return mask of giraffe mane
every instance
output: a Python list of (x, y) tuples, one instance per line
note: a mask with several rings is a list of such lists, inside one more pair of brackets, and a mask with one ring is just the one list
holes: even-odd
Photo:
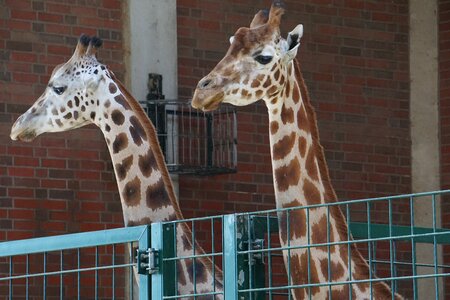
[[(334, 189), (331, 182), (323, 148), (320, 143), (316, 114), (310, 100), (308, 91), (302, 75), (298, 61), (294, 59), (295, 76), (300, 88), (301, 96), (307, 112), (307, 115), (312, 116), (309, 120), (311, 134), (319, 169), (326, 191), (325, 192), (326, 202), (332, 203), (338, 200)], [(369, 267), (365, 259), (357, 248), (355, 243), (351, 243), (351, 257), (355, 264), (355, 272), (359, 278), (355, 279), (369, 278)], [(346, 240), (349, 228), (342, 211), (338, 206), (334, 205), (330, 207), (330, 211), (336, 222), (336, 226), (340, 239)], [(391, 297), (391, 293), (386, 283), (382, 282), (373, 283), (373, 288), (375, 292), (381, 293), (382, 296)]]

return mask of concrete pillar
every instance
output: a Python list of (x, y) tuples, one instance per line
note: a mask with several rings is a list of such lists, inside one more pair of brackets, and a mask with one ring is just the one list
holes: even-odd
[[(124, 2), (124, 42), (126, 73), (125, 84), (130, 90), (133, 96), (138, 100), (145, 100), (148, 92), (147, 86), (148, 76), (149, 73), (157, 73), (163, 75), (163, 93), (167, 99), (174, 99), (178, 98), (177, 73), (177, 29), (176, 0), (128, 0)], [(171, 176), (176, 194), (178, 194), (178, 176)], [(136, 292), (132, 299), (138, 299)], [(133, 290), (138, 291), (136, 283)]]
[[(439, 117), (438, 62), (438, 0), (410, 0), (410, 51), (410, 77), (411, 81), (410, 110), (412, 153), (412, 192), (439, 190), (440, 186), (440, 159), (439, 136)], [(432, 227), (432, 212), (431, 199), (420, 199), (414, 202), (415, 226)], [(419, 280), (418, 289), (418, 299), (425, 299), (434, 298), (434, 279)], [(428, 244), (417, 244), (417, 262), (433, 264), (433, 247)], [(418, 268), (418, 274), (429, 274), (435, 272), (429, 268)], [(438, 200), (437, 207), (437, 226), (440, 226), (440, 204)], [(442, 263), (442, 250), (439, 246), (438, 253), (438, 261)], [(440, 279), (440, 294), (442, 299), (442, 283)]]

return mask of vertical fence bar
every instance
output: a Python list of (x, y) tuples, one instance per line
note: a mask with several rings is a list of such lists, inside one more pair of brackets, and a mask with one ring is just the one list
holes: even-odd
[(62, 274), (64, 267), (64, 254), (62, 250), (60, 250), (60, 283), (60, 300), (64, 299), (63, 298), (63, 272)]
[(433, 242), (434, 260), (433, 258), (434, 266), (434, 272), (435, 298), (439, 300), (439, 291), (438, 270), (437, 266), (438, 264), (437, 255), (437, 251), (436, 230), (436, 201), (436, 195), (432, 193), (432, 214), (433, 238)]
[(224, 264), (223, 262), (224, 270), (224, 299), (238, 299), (238, 291), (237, 284), (238, 280), (237, 275), (237, 254), (236, 231), (236, 216), (233, 214), (229, 215), (225, 215), (223, 218), (223, 254)]
[(80, 300), (80, 264), (80, 248), (77, 248), (77, 299)]
[[(139, 282), (139, 299), (142, 300), (151, 299), (150, 296), (150, 276), (147, 274), (139, 274), (138, 278)], [(145, 230), (143, 232), (138, 241), (138, 249), (141, 250), (145, 251), (149, 249), (150, 247), (150, 228), (148, 225)]]
[[(213, 292), (216, 292), (216, 282), (215, 277), (216, 279), (215, 268), (216, 265), (215, 260), (215, 255), (213, 255), (212, 258), (212, 273), (213, 281), (212, 279), (213, 288)], [(214, 242), (215, 244), (214, 227), (214, 218), (212, 218), (211, 221), (211, 233), (212, 243), (211, 250), (212, 254), (215, 254), (215, 247)]]
[[(163, 298), (163, 286), (164, 288), (163, 281), (164, 279), (161, 270), (165, 265), (161, 265), (159, 272), (153, 273), (151, 276), (151, 299), (158, 300)], [(158, 222), (158, 223), (151, 223), (151, 248), (159, 251), (161, 254), (164, 248), (163, 241), (163, 227), (162, 223)], [(142, 291), (142, 297), (144, 296), (145, 291), (141, 287), (140, 296)], [(149, 248), (141, 247), (141, 242), (139, 244), (140, 249), (146, 250)], [(140, 280), (144, 279), (145, 280), (143, 276), (147, 277), (147, 275), (141, 275)], [(145, 298), (141, 298), (140, 300), (144, 300)], [(145, 286), (149, 285), (143, 284)], [(139, 286), (142, 287), (142, 285)]]
[(366, 204), (367, 208), (367, 237), (369, 242), (368, 243), (368, 254), (369, 272), (369, 276), (370, 282), (369, 280), (370, 294), (370, 300), (374, 299), (373, 298), (373, 291), (372, 278), (373, 274), (372, 267), (372, 251), (371, 232), (371, 215), (370, 206), (371, 202), (369, 200)]
[[(133, 299), (134, 289), (134, 285), (133, 281), (134, 273), (133, 267), (134, 266), (130, 265), (129, 270), (129, 274), (128, 278), (129, 282), (129, 295), (130, 299)], [(131, 264), (133, 261), (133, 254), (134, 256), (133, 249), (133, 244), (131, 241), (128, 246), (129, 249), (128, 262), (129, 263)]]
[[(307, 244), (308, 246), (306, 252), (307, 250), (307, 265), (308, 291), (308, 295), (309, 299), (312, 299), (311, 290), (311, 285), (310, 287), (311, 281), (311, 269), (310, 252), (311, 250), (309, 244), (310, 246), (311, 241), (310, 222), (310, 210), (311, 209), (307, 208), (306, 216), (307, 236)], [(291, 298), (291, 294), (289, 290), (289, 299)], [(289, 235), (287, 238), (288, 238), (289, 241)]]
[(112, 267), (113, 265), (112, 272), (112, 284), (111, 282), (112, 288), (112, 299), (115, 300), (115, 266), (115, 244), (113, 244), (112, 247)]
[[(330, 206), (326, 206), (327, 212), (327, 218), (326, 216), (327, 224), (327, 260), (328, 258), (327, 264), (327, 268), (328, 270), (327, 275), (327, 279), (328, 283), (332, 282), (331, 281), (331, 267), (330, 240)], [(332, 296), (331, 285), (332, 284), (328, 284), (328, 289), (330, 300), (331, 300)]]
[[(247, 254), (248, 263), (249, 279), (249, 288), (252, 289), (254, 288), (253, 283), (253, 278), (254, 276), (252, 271), (254, 263), (254, 254), (249, 251)], [(248, 216), (247, 214), (247, 227), (246, 225), (247, 233), (247, 246), (248, 244), (247, 250), (253, 250), (253, 245), (254, 237), (251, 233), (250, 228), (251, 230), (250, 218), (249, 214)], [(249, 294), (249, 299), (252, 300), (253, 298), (253, 294), (252, 290)]]
[[(267, 252), (268, 258), (268, 281), (270, 290), (269, 291), (269, 300), (272, 300), (272, 275), (272, 268), (271, 251), (269, 251)], [(271, 249), (271, 243), (270, 218), (269, 214), (266, 214), (267, 232), (267, 239), (268, 249)]]
[(47, 297), (46, 291), (47, 287), (47, 278), (46, 274), (47, 270), (47, 252), (44, 252), (43, 255), (43, 288), (43, 299), (45, 300)]
[(8, 287), (9, 285), (9, 299), (14, 299), (12, 298), (13, 294), (12, 279), (11, 279), (13, 271), (13, 265), (12, 260), (13, 262), (13, 258), (11, 255), (9, 258), (9, 278), (10, 276)]
[[(388, 199), (388, 209), (389, 229), (389, 235), (390, 239), (389, 239), (390, 259), (390, 275), (392, 279), (395, 276), (394, 271), (394, 262), (393, 264), (394, 254), (393, 246), (392, 233), (393, 228), (392, 219), (392, 204), (391, 199)], [(393, 300), (395, 298), (394, 291), (395, 285), (394, 287), (394, 282), (395, 281), (391, 280), (391, 296)]]
[(27, 253), (26, 258), (26, 276), (27, 274), (26, 281), (26, 300), (30, 299), (29, 298), (29, 276), (28, 278), (29, 272), (29, 256)]
[[(352, 271), (351, 273), (352, 267), (351, 247), (350, 240), (351, 240), (350, 235), (350, 230), (347, 230), (347, 243), (348, 259), (349, 281), (351, 281), (353, 280), (352, 275)], [(346, 213), (347, 225), (350, 224), (350, 213), (349, 206), (350, 205), (346, 204)], [(349, 288), (348, 287), (349, 293), (349, 299), (352, 299), (352, 294), (353, 286), (352, 284), (348, 284)]]
[(96, 246), (95, 249), (95, 292), (95, 299), (97, 300), (98, 298), (98, 269), (99, 265), (98, 256), (98, 246)]
[(411, 232), (410, 232), (412, 236), (411, 240), (412, 260), (413, 283), (413, 299), (417, 299), (418, 292), (417, 287), (417, 280), (416, 275), (417, 277), (416, 256), (416, 245), (414, 239), (414, 198), (412, 195), (410, 198), (410, 216)]
[(192, 258), (193, 266), (193, 272), (192, 270), (194, 289), (194, 300), (196, 299), (197, 290), (196, 273), (195, 271), (196, 269), (195, 247), (195, 222), (193, 221), (191, 222), (192, 226), (192, 233), (191, 231), (192, 245), (193, 253), (191, 254), (195, 257)]
[[(290, 230), (290, 210), (286, 210), (286, 219), (287, 217), (286, 224), (287, 228), (286, 229), (286, 237), (288, 250), (286, 251), (288, 252), (287, 259), (287, 264), (288, 262), (287, 268), (288, 286), (292, 286), (291, 273), (291, 260), (290, 239), (290, 235), (291, 237)], [(310, 276), (309, 278), (310, 273), (310, 269), (309, 254), (308, 257), (308, 283), (311, 283), (309, 282)], [(288, 299), (290, 300), (291, 296), (292, 288), (288, 288)], [(306, 223), (309, 224), (309, 222)]]

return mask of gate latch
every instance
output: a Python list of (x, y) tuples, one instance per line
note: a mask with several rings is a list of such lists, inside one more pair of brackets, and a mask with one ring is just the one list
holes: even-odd
[(157, 273), (159, 270), (159, 261), (158, 263), (159, 256), (159, 252), (157, 249), (151, 248), (146, 249), (148, 250), (137, 249), (137, 256), (138, 274), (144, 275)]

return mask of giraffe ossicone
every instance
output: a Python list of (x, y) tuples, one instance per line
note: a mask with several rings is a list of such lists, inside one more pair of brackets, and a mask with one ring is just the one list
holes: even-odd
[[(72, 56), (66, 63), (56, 66), (44, 92), (32, 106), (16, 120), (11, 130), (11, 139), (29, 142), (45, 132), (61, 132), (81, 127), (88, 124), (94, 124), (101, 129), (106, 141), (111, 157), (121, 201), (125, 226), (148, 224), (153, 222), (183, 219), (179, 206), (157, 137), (154, 127), (141, 107), (110, 70), (96, 59), (96, 53), (102, 42), (99, 38), (82, 35)], [(185, 294), (215, 292), (222, 292), (222, 272), (214, 265), (209, 257), (196, 258), (196, 263), (192, 264), (192, 259), (181, 260), (177, 262), (178, 282), (178, 294)], [(184, 223), (178, 223), (176, 228), (177, 232), (177, 256), (192, 255), (194, 242), (196, 254), (204, 254), (203, 250), (192, 238), (191, 229)], [(223, 295), (216, 295), (215, 299), (222, 299)], [(196, 289), (194, 289), (194, 276), (196, 281)], [(195, 277), (193, 265), (195, 265)]]
[[(337, 202), (337, 197), (331, 184), (323, 150), (320, 144), (314, 109), (311, 104), (296, 57), (303, 31), (303, 25), (297, 25), (288, 35), (286, 39), (281, 37), (279, 25), (284, 9), (279, 0), (274, 2), (268, 14), (261, 10), (256, 14), (249, 28), (239, 28), (232, 39), (230, 47), (225, 56), (208, 75), (199, 81), (191, 103), (194, 107), (205, 111), (216, 109), (220, 103), (228, 103), (239, 106), (252, 104), (262, 98), (268, 109), (270, 142), (276, 206), (284, 209), (278, 214), (279, 224), (279, 234), (281, 245), (291, 247), (290, 251), (283, 250), (283, 257), (292, 285), (299, 285), (356, 280), (353, 284), (314, 286), (307, 288), (291, 289), (294, 299), (307, 299), (311, 296), (315, 299), (348, 299), (350, 295), (355, 299), (391, 299), (393, 294), (396, 299), (403, 299), (400, 295), (393, 293), (387, 284), (378, 280), (371, 283), (363, 281), (376, 276), (369, 277), (371, 270), (354, 243), (348, 244), (337, 242), (348, 241), (348, 228), (343, 214), (338, 206), (301, 208), (310, 205)], [(305, 246), (309, 244), (337, 243), (329, 247), (322, 246), (295, 248), (295, 246)]]

